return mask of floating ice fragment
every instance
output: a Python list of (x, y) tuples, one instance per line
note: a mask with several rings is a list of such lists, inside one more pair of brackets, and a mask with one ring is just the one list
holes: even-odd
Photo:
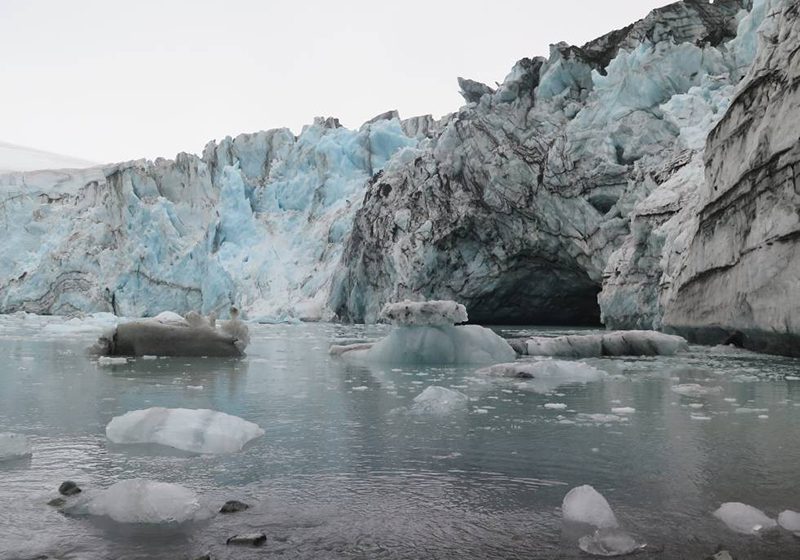
[(616, 528), (619, 524), (606, 499), (590, 485), (584, 485), (569, 490), (562, 503), (562, 514), (565, 521), (588, 524), (598, 528)]
[(596, 556), (611, 557), (626, 555), (642, 549), (647, 545), (638, 542), (629, 534), (619, 529), (611, 528), (603, 528), (594, 532), (594, 534), (581, 537), (578, 542), (579, 548), (585, 552)]
[(100, 356), (97, 361), (98, 365), (102, 366), (106, 366), (125, 365), (128, 363), (127, 358), (123, 357)]
[(547, 403), (543, 405), (545, 409), (559, 410), (568, 408), (566, 407), (568, 406), (564, 403)]
[(718, 386), (704, 386), (692, 383), (690, 384), (682, 384), (676, 385), (671, 388), (672, 391), (683, 396), (692, 397), (699, 397), (721, 393), (723, 389)]
[(140, 479), (131, 479), (119, 482), (100, 492), (96, 493), (77, 503), (65, 511), (75, 514), (85, 514), (108, 517), (120, 523), (144, 523), (148, 524), (167, 523), (181, 523), (194, 519), (200, 509), (200, 505), (194, 492), (179, 485)]
[(788, 531), (793, 532), (796, 536), (800, 536), (800, 514), (791, 510), (785, 510), (778, 515), (778, 522), (781, 527)]
[(607, 356), (632, 356), (673, 355), (680, 351), (688, 349), (688, 343), (683, 338), (654, 331), (618, 331), (603, 334), (583, 335), (571, 335), (556, 337), (532, 337), (527, 339), (525, 348), (527, 355), (538, 356), (568, 357), (581, 358)]
[(119, 444), (154, 443), (196, 453), (220, 454), (240, 451), (247, 442), (264, 434), (264, 430), (255, 424), (225, 413), (204, 409), (197, 410), (178, 408), (172, 409), (156, 407), (147, 409), (133, 411), (112, 419), (105, 430), (109, 440)]
[(767, 516), (761, 511), (751, 506), (737, 502), (729, 502), (721, 504), (720, 508), (713, 512), (713, 515), (722, 521), (730, 529), (736, 532), (744, 534), (757, 534), (763, 530), (773, 528), (777, 526), (777, 522)]
[(705, 415), (697, 414), (691, 414), (690, 417), (692, 420), (701, 421), (707, 421), (711, 420), (711, 417)]
[(469, 398), (464, 394), (458, 391), (438, 386), (429, 386), (421, 393), (413, 399), (413, 404), (411, 407), (410, 412), (417, 414), (429, 414), (440, 415), (447, 414), (456, 410), (465, 408)]
[(735, 409), (733, 413), (740, 414), (761, 414), (769, 411), (767, 410), (769, 409), (757, 408), (741, 407)]
[(631, 407), (616, 407), (611, 409), (611, 412), (616, 415), (632, 414), (636, 412), (636, 409)]
[(32, 454), (31, 446), (29, 441), (24, 435), (8, 432), (0, 433), (0, 462), (8, 460), (17, 459), (27, 457)]
[(554, 391), (558, 387), (563, 385), (592, 382), (601, 380), (607, 377), (607, 373), (582, 362), (577, 362), (547, 359), (535, 362), (519, 362), (505, 363), (478, 370), (480, 374), (523, 379), (525, 381), (519, 384), (518, 388), (544, 394)]

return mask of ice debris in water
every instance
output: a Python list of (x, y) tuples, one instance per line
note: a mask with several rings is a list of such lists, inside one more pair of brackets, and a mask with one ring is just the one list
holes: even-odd
[(0, 433), (0, 461), (22, 458), (30, 456), (32, 452), (30, 443), (26, 437), (20, 434), (5, 432)]
[(118, 482), (102, 491), (89, 495), (84, 499), (66, 509), (66, 513), (106, 516), (120, 523), (143, 523), (147, 524), (168, 523), (181, 523), (194, 519), (200, 510), (200, 505), (195, 493), (191, 490), (179, 485), (140, 479), (131, 479)]
[(736, 532), (744, 534), (759, 534), (760, 531), (773, 528), (777, 526), (777, 522), (767, 516), (761, 511), (751, 506), (738, 502), (729, 502), (721, 504), (720, 508), (713, 512), (713, 515), (722, 521), (730, 529)]
[(579, 548), (585, 552), (597, 556), (612, 557), (630, 554), (644, 548), (644, 544), (637, 542), (635, 538), (625, 531), (613, 528), (603, 528), (596, 531), (591, 535), (581, 537), (578, 542)]
[(126, 365), (128, 361), (127, 358), (123, 357), (99, 356), (97, 362), (99, 366), (105, 366)]
[(469, 398), (464, 394), (458, 391), (438, 386), (429, 386), (423, 392), (413, 399), (413, 404), (411, 407), (410, 412), (417, 414), (426, 414), (443, 415), (466, 407)]
[(690, 397), (700, 397), (722, 393), (722, 387), (716, 386), (709, 387), (691, 383), (689, 384), (682, 384), (676, 385), (671, 388), (672, 391), (680, 395)]
[(519, 384), (520, 389), (530, 390), (539, 393), (548, 393), (563, 385), (571, 384), (595, 382), (607, 377), (607, 373), (585, 363), (549, 359), (535, 362), (514, 362), (500, 364), (478, 370), (480, 374), (523, 379), (524, 383)]
[(247, 442), (264, 434), (264, 430), (257, 425), (241, 418), (212, 410), (155, 407), (147, 409), (132, 411), (112, 419), (105, 430), (109, 440), (119, 444), (153, 443), (195, 453), (220, 454), (240, 451)]
[(381, 311), (381, 317), (389, 321), (395, 326), (444, 326), (467, 322), (468, 318), (465, 306), (454, 301), (442, 300), (438, 301), (414, 302), (408, 301), (386, 304)]
[(791, 532), (800, 537), (800, 513), (789, 510), (785, 510), (779, 514), (778, 519), (779, 525), (786, 530)]
[(688, 349), (688, 344), (686, 340), (678, 336), (666, 334), (654, 331), (619, 331), (610, 333), (587, 335), (571, 335), (555, 337), (532, 337), (526, 340), (525, 349), (528, 355), (581, 358), (607, 356), (637, 356), (672, 355)]
[(562, 514), (565, 521), (587, 524), (599, 528), (617, 528), (619, 524), (610, 506), (605, 498), (590, 485), (583, 485), (570, 490), (564, 498), (562, 504)]
[(384, 315), (396, 324), (389, 335), (368, 348), (354, 349), (338, 349), (330, 351), (347, 357), (379, 363), (412, 364), (475, 364), (508, 361), (516, 358), (516, 353), (504, 339), (489, 329), (476, 325), (453, 326), (453, 322), (468, 320), (463, 305), (446, 301), (410, 302), (387, 305), (384, 309)]

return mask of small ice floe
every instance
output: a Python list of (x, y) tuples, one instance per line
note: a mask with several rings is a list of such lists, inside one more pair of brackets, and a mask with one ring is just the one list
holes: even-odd
[(517, 362), (505, 363), (478, 370), (477, 374), (515, 378), (522, 380), (517, 388), (543, 394), (552, 392), (560, 386), (572, 384), (583, 384), (602, 380), (609, 375), (605, 372), (582, 362), (577, 362), (548, 359), (534, 362)]
[(716, 386), (704, 386), (693, 383), (687, 384), (679, 384), (671, 387), (672, 391), (680, 395), (688, 397), (700, 397), (719, 394), (723, 391), (722, 387)]
[(734, 414), (762, 414), (768, 412), (768, 409), (759, 408), (739, 407), (734, 410)]
[[(618, 331), (609, 333), (585, 335), (571, 335), (555, 337), (532, 337), (526, 340), (522, 353), (534, 356), (545, 356), (582, 358), (608, 356), (640, 356), (673, 355), (680, 351), (688, 350), (688, 344), (686, 340), (678, 336), (670, 335), (654, 331)], [(520, 347), (517, 341), (516, 346)]]
[(438, 386), (429, 386), (421, 393), (413, 399), (413, 403), (409, 410), (410, 413), (415, 414), (445, 415), (458, 410), (465, 410), (469, 399), (465, 394), (458, 391)]
[(751, 506), (738, 502), (729, 502), (721, 504), (720, 508), (713, 512), (714, 516), (722, 521), (729, 529), (738, 533), (758, 535), (761, 531), (771, 529), (777, 526), (777, 522), (767, 516), (761, 511)]
[(611, 409), (611, 412), (616, 415), (623, 415), (634, 414), (636, 411), (636, 409), (631, 407), (615, 407)]
[(785, 510), (778, 515), (778, 524), (784, 529), (793, 533), (797, 536), (800, 536), (800, 513), (789, 510)]
[(432, 301), (428, 302), (405, 302), (386, 305), (381, 314), (383, 318), (391, 321), (394, 327), (388, 336), (367, 347), (332, 347), (330, 353), (344, 357), (376, 363), (399, 364), (479, 364), (514, 360), (516, 354), (512, 347), (501, 337), (489, 329), (476, 325), (454, 325), (467, 320), (467, 314), (464, 306), (451, 301)]
[(604, 496), (588, 484), (571, 489), (565, 496), (562, 503), (562, 514), (565, 521), (590, 525), (597, 528), (617, 528), (619, 524), (610, 506)]
[(201, 391), (205, 388), (204, 387), (203, 385), (188, 385), (186, 386), (187, 390), (200, 391)]
[(155, 443), (194, 453), (215, 454), (230, 453), (240, 451), (247, 442), (261, 436), (265, 433), (258, 425), (235, 416), (207, 409), (192, 409), (155, 407), (142, 410), (132, 411), (112, 419), (106, 428), (106, 435), (112, 442), (122, 444)]
[(706, 415), (698, 414), (690, 414), (690, 419), (697, 421), (710, 421), (711, 417)]
[(102, 491), (90, 493), (74, 504), (64, 509), (65, 513), (76, 515), (90, 515), (107, 517), (119, 523), (137, 523), (148, 524), (181, 523), (195, 519), (201, 508), (196, 494), (191, 490), (179, 485), (140, 479), (131, 479), (119, 482)]
[(100, 356), (97, 360), (98, 365), (107, 367), (110, 366), (126, 365), (128, 362), (127, 358), (123, 357)]
[(545, 409), (556, 410), (562, 410), (567, 408), (567, 404), (563, 403), (546, 403), (543, 405)]
[(104, 356), (141, 356), (240, 357), (249, 343), (249, 329), (239, 318), (238, 308), (230, 308), (230, 320), (218, 322), (214, 313), (205, 318), (197, 312), (189, 312), (185, 318), (171, 312), (164, 312), (152, 318), (138, 320), (120, 324), (113, 330), (102, 335), (93, 348), (95, 352)]
[(365, 351), (369, 349), (375, 344), (371, 342), (369, 343), (356, 343), (344, 345), (332, 345), (329, 349), (329, 354), (333, 356), (341, 356), (349, 352), (354, 351)]
[(7, 432), (2, 432), (0, 435), (0, 462), (9, 460), (25, 458), (32, 455), (32, 448), (28, 439), (24, 436), (20, 434)]
[(592, 555), (610, 557), (626, 555), (644, 549), (646, 545), (637, 541), (633, 536), (619, 528), (619, 523), (606, 499), (590, 485), (585, 485), (569, 490), (562, 503), (562, 514), (565, 522), (579, 528), (591, 528), (591, 532), (582, 535), (578, 540), (578, 545), (580, 549)]
[(575, 417), (575, 422), (582, 424), (598, 425), (629, 422), (629, 418), (622, 415), (602, 413), (578, 413)]

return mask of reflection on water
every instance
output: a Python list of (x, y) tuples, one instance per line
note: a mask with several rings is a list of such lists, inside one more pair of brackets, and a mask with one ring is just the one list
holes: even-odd
[[(573, 537), (562, 532), (559, 505), (570, 487), (590, 483), (607, 497), (623, 525), (659, 550), (636, 558), (703, 558), (723, 543), (740, 558), (792, 558), (800, 555), (800, 541), (780, 530), (757, 538), (729, 533), (710, 513), (725, 501), (743, 501), (775, 517), (784, 509), (800, 509), (800, 488), (796, 483), (800, 446), (800, 362), (720, 349), (693, 348), (689, 354), (671, 358), (586, 360), (611, 375), (601, 382), (560, 387), (548, 395), (532, 392), (520, 380), (486, 378), (471, 368), (401, 368), (351, 365), (327, 354), (329, 344), (372, 339), (385, 332), (385, 328), (331, 325), (254, 326), (246, 360), (182, 359), (137, 360), (123, 366), (99, 367), (83, 352), (94, 336), (91, 330), (69, 336), (55, 327), (41, 329), (55, 319), (1, 317), (0, 326), (0, 431), (20, 432), (32, 438), (34, 457), (0, 465), (0, 558), (193, 558), (210, 551), (217, 558), (254, 558), (272, 554), (300, 558), (584, 558)], [(213, 510), (230, 498), (250, 503), (250, 510), (181, 527), (130, 527), (94, 519), (65, 517), (46, 504), (61, 481), (71, 479), (88, 489), (135, 477), (180, 483), (197, 491), (205, 507)], [(212, 408), (258, 423), (267, 433), (235, 455), (201, 457), (161, 447), (112, 445), (103, 437), (106, 424), (117, 414), (152, 406)], [(443, 417), (404, 414), (412, 399), (431, 384), (456, 389), (471, 397), (468, 406)], [(224, 546), (229, 535), (264, 530), (269, 540), (261, 550)], [(691, 383), (722, 388), (718, 393), (692, 397), (675, 393), (672, 386)], [(636, 410), (613, 415), (612, 408)]]

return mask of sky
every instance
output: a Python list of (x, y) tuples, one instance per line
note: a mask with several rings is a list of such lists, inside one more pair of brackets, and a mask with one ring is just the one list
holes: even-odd
[(669, 0), (462, 0), (458, 1), (410, 0), (383, 2), (376, 0), (207, 1), (203, 0), (1, 0), (0, 13), (0, 140), (103, 163), (142, 158), (173, 157), (180, 151), (199, 153), (207, 141), (270, 128), (287, 127), (297, 133), (316, 116), (336, 116), (347, 127), (356, 127), (377, 114), (396, 108), (403, 118), (428, 113), (439, 117), (464, 105), (455, 79), (460, 76), (489, 83), (501, 82), (519, 58), (549, 54), (549, 44), (562, 41), (578, 45), (635, 21)]

